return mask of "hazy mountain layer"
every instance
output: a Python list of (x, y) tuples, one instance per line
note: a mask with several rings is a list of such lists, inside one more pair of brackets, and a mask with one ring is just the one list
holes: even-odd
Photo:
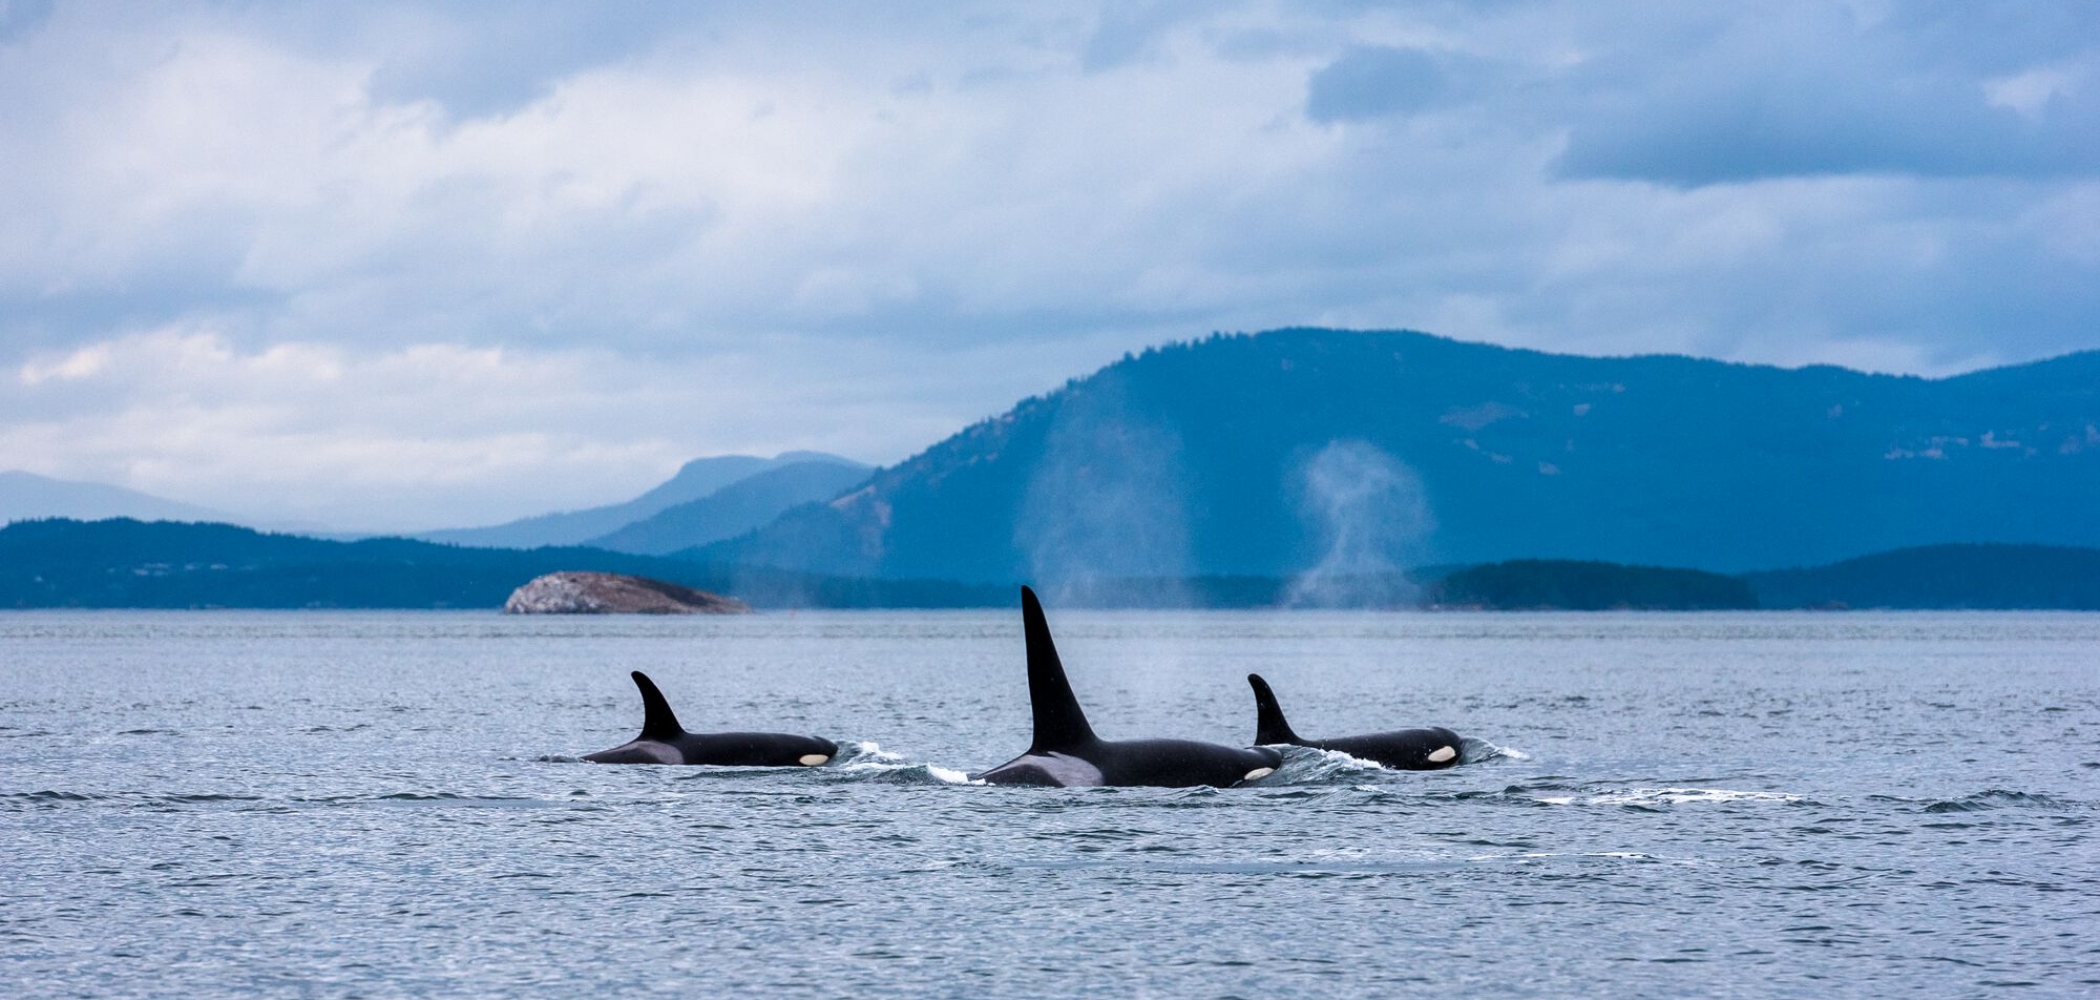
[(1943, 379), (1874, 375), (1832, 367), (1783, 369), (1672, 356), (1588, 358), (1471, 344), (1415, 333), (1289, 330), (1152, 349), (962, 431), (827, 506), (798, 508), (756, 533), (706, 548), (708, 558), (856, 575), (1051, 582), (1090, 577), (1359, 575), (1407, 565), (1553, 558), (1735, 571), (1826, 563), (1884, 549), (1952, 542), (2100, 543), (2100, 351)]
[(59, 480), (20, 471), (0, 472), (0, 523), (50, 517), (89, 519), (128, 517), (144, 520), (233, 521), (234, 515), (105, 484)]
[(540, 515), (488, 527), (440, 530), (416, 535), (419, 539), (465, 545), (528, 548), (546, 545), (577, 545), (653, 516), (676, 505), (701, 499), (748, 477), (790, 465), (826, 463), (864, 471), (870, 467), (838, 456), (797, 450), (770, 459), (738, 455), (703, 458), (686, 463), (671, 479), (628, 502), (575, 511)]
[(813, 461), (785, 465), (752, 475), (726, 486), (705, 497), (670, 507), (585, 544), (620, 552), (661, 555), (687, 549), (743, 534), (766, 524), (795, 506), (829, 500), (867, 479), (871, 471), (868, 467), (825, 461)]

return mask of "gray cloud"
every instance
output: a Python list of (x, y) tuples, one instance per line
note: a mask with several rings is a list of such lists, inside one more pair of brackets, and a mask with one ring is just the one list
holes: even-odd
[(51, 14), (54, 6), (53, 0), (0, 0), (0, 45), (4, 45), (39, 28)]
[(1356, 120), (1410, 113), (1433, 106), (1449, 95), (1449, 75), (1436, 55), (1419, 50), (1381, 47), (1355, 48), (1311, 76), (1306, 109), (1309, 118), (1323, 122)]
[[(2047, 177), (2100, 175), (2100, 57), (2091, 25), (2084, 25), (2085, 51), (2069, 50), (2056, 38), (2022, 55), (1990, 44), (2008, 18), (1978, 18), (1962, 4), (1932, 9), (1970, 23), (1980, 41), (1957, 62), (1941, 42), (1952, 26), (1938, 20), (1921, 23), (1863, 23), (1838, 7), (1786, 10), (1774, 18), (1710, 26), (1710, 33), (1684, 51), (1618, 51), (1576, 74), (1585, 105), (1573, 110), (1574, 129), (1559, 168), (1564, 176), (1633, 178), (1688, 186), (1781, 177), (1857, 174)], [(2034, 5), (2045, 20), (2062, 6)], [(2015, 80), (2032, 73), (2024, 96)]]
[(654, 50), (666, 38), (693, 30), (700, 13), (693, 5), (641, 0), (605, 5), (537, 0), (482, 8), (454, 6), (427, 13), (403, 11), (401, 41), (390, 46), (368, 81), (373, 100), (391, 104), (433, 99), (458, 118), (477, 118), (514, 113), (547, 96), (562, 79), (583, 71), (618, 64)]
[(1207, 5), (1199, 0), (1133, 0), (1104, 6), (1094, 29), (1080, 53), (1081, 66), (1088, 72), (1101, 72), (1127, 65), (1141, 58), (1160, 41), (1168, 28), (1206, 13)]

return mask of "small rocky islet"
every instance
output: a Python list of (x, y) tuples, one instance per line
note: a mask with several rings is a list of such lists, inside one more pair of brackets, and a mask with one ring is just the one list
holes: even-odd
[(747, 614), (752, 609), (741, 600), (664, 581), (626, 575), (598, 572), (556, 572), (535, 578), (514, 591), (504, 603), (504, 614)]

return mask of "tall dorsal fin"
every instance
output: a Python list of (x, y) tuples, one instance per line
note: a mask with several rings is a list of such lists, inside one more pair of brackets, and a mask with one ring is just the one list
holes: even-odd
[(1096, 737), (1071, 689), (1053, 641), (1040, 603), (1032, 590), (1023, 585), (1022, 596), (1028, 677), (1034, 724), (1034, 733), (1030, 753), (1050, 752), (1094, 742)]
[(1301, 744), (1302, 740), (1292, 730), (1267, 682), (1259, 674), (1249, 674), (1247, 679), (1254, 692), (1257, 708), (1257, 730), (1254, 745)]
[(631, 675), (641, 694), (645, 710), (645, 719), (639, 739), (666, 741), (685, 734), (668, 702), (654, 683), (641, 671), (632, 671)]

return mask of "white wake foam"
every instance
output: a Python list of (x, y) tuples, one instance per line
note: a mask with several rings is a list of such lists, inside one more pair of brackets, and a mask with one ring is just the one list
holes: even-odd
[(1772, 802), (1789, 803), (1803, 801), (1803, 797), (1791, 793), (1684, 787), (1661, 787), (1657, 788), (1633, 788), (1616, 791), (1600, 792), (1586, 796), (1573, 795), (1540, 797), (1538, 801), (1553, 805), (1673, 805), (1697, 803), (1744, 802)]

